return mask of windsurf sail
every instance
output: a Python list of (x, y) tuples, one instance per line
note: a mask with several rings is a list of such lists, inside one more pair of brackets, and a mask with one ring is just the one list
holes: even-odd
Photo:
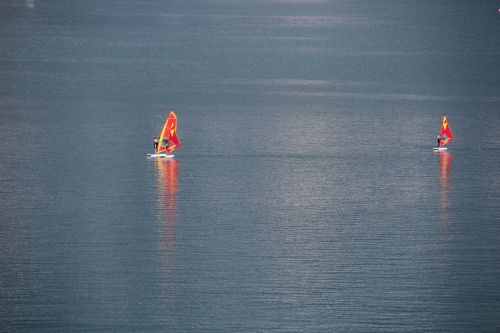
[(177, 118), (173, 110), (172, 110), (167, 117), (164, 123), (159, 139), (159, 143), (157, 147), (156, 153), (158, 154), (163, 153), (167, 154), (172, 152), (180, 147), (181, 145), (177, 136), (176, 132), (177, 122)]
[(440, 147), (444, 146), (454, 139), (451, 129), (449, 125), (445, 114), (443, 114), (441, 126), (440, 135), (441, 136)]

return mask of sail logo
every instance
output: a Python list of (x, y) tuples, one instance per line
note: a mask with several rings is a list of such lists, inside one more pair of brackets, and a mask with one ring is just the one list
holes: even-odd
[(447, 120), (445, 116), (443, 116), (443, 120), (442, 125), (443, 129), (446, 130), (448, 125), (448, 124)]
[(171, 125), (170, 134), (172, 137), (175, 133), (176, 127), (175, 121), (172, 121)]

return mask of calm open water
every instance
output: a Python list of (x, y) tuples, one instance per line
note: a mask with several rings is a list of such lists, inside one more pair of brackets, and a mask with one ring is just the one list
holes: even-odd
[[(498, 1), (321, 0), (75, 1), (4, 0), (0, 5), (0, 332), (500, 332), (500, 18)], [(181, 148), (171, 162), (145, 159), (170, 107), (176, 107)], [(432, 153), (444, 112), (456, 137), (448, 153)]]

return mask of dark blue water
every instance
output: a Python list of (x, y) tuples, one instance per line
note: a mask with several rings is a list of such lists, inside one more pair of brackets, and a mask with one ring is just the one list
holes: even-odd
[[(6, 1), (0, 7), (0, 332), (496, 332), (500, 330), (500, 16), (498, 1), (308, 1), (304, 0), (112, 1)], [(170, 107), (176, 108), (181, 147), (172, 161), (146, 160)], [(433, 153), (442, 113), (446, 113), (455, 137), (447, 153)]]

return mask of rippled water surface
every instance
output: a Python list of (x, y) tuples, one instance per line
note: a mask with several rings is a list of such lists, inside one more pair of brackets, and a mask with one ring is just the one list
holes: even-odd
[[(308, 1), (304, 0), (114, 1), (4, 1), (0, 4), (0, 264), (0, 331), (13, 332), (448, 332), (500, 332), (500, 58), (498, 1)], [(181, 144), (174, 160), (146, 160), (169, 108), (175, 107)], [(443, 112), (456, 137), (445, 154), (432, 152)]]

